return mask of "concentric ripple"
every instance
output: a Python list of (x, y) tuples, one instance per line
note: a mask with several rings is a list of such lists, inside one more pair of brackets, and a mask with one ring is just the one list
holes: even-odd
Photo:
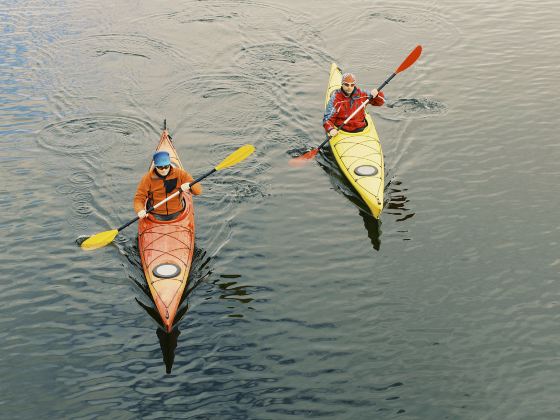
[(429, 117), (444, 115), (449, 111), (446, 105), (436, 100), (425, 98), (400, 98), (393, 102), (387, 101), (386, 106), (387, 110), (379, 114), (378, 117), (388, 120), (399, 121), (410, 119), (428, 118)]
[(146, 133), (153, 127), (138, 118), (112, 115), (94, 115), (85, 117), (70, 119), (49, 124), (43, 128), (37, 137), (37, 142), (42, 148), (58, 154), (77, 157), (81, 156), (104, 155), (118, 142), (139, 131)]

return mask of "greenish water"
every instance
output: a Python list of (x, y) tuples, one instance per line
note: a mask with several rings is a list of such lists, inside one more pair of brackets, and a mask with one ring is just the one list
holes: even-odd
[[(358, 419), (558, 419), (560, 357), (557, 347), (560, 286), (558, 280), (560, 146), (557, 133), (559, 66), (558, 2), (515, 1), (493, 4), (475, 1), (321, 2), (268, 1), (96, 2), (87, 0), (64, 3), (31, 0), (0, 3), (0, 174), (0, 271), (4, 292), (0, 301), (0, 414), (1, 418), (122, 418), (263, 419), (307, 418)], [(184, 314), (171, 336), (159, 331), (139, 261), (135, 226), (123, 231), (113, 245), (88, 254), (76, 246), (77, 237), (113, 228), (131, 219), (133, 193), (155, 147), (165, 117), (184, 165), (195, 175), (204, 173), (239, 145), (252, 142), (258, 150), (250, 159), (204, 182), (205, 194), (195, 198), (197, 252)], [(305, 168), (293, 169), (286, 164), (294, 150), (307, 150), (323, 141), (321, 118), (330, 62), (355, 73), (361, 86), (371, 88), (381, 84), (417, 43), (425, 48), (420, 60), (386, 86), (387, 107), (370, 109), (382, 142), (386, 169), (386, 206), (379, 223), (360, 212), (353, 193), (326, 153)]]

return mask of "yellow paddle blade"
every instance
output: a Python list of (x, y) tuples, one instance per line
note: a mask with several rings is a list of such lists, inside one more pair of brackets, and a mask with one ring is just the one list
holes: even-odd
[(81, 248), (88, 250), (92, 250), (100, 248), (112, 242), (114, 238), (115, 238), (119, 231), (116, 229), (113, 230), (105, 231), (94, 235), (89, 238), (83, 242), (82, 241)]
[(249, 144), (245, 144), (247, 145), (242, 146), (232, 153), (227, 157), (219, 164), (214, 168), (218, 171), (225, 168), (232, 166), (242, 161), (252, 154), (255, 150), (254, 146)]

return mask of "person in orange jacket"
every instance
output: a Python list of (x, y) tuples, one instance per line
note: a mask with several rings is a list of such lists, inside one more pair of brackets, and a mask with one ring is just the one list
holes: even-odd
[[(195, 179), (188, 173), (184, 170), (171, 165), (169, 153), (165, 151), (155, 152), (153, 156), (154, 168), (147, 172), (142, 178), (138, 185), (134, 200), (134, 209), (140, 219), (147, 216), (146, 208), (158, 203), (179, 190), (186, 192), (190, 190), (192, 194), (197, 195), (202, 194), (202, 187), (198, 183), (191, 188), (189, 184)], [(184, 204), (181, 193), (175, 197), (151, 212), (158, 220), (172, 220), (179, 216), (184, 207)]]
[[(324, 113), (323, 124), (325, 130), (331, 138), (338, 134), (338, 127), (358, 108), (366, 101), (375, 106), (382, 106), (385, 102), (384, 93), (373, 89), (369, 94), (356, 86), (356, 77), (351, 73), (345, 73), (342, 78), (342, 82), (341, 89), (334, 91), (331, 96)], [(341, 129), (348, 132), (360, 132), (367, 126), (365, 108), (363, 108), (348, 122)]]

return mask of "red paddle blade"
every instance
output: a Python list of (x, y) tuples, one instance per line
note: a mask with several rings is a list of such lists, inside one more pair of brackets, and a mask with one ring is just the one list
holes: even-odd
[(288, 162), (289, 166), (294, 167), (299, 167), (303, 166), (310, 160), (314, 158), (317, 154), (319, 150), (320, 149), (316, 148), (308, 152), (307, 152), (300, 156), (292, 159)]
[(421, 45), (417, 45), (414, 49), (401, 64), (395, 72), (395, 74), (397, 74), (405, 70), (411, 66), (418, 59), (421, 54), (422, 50), (422, 46)]

